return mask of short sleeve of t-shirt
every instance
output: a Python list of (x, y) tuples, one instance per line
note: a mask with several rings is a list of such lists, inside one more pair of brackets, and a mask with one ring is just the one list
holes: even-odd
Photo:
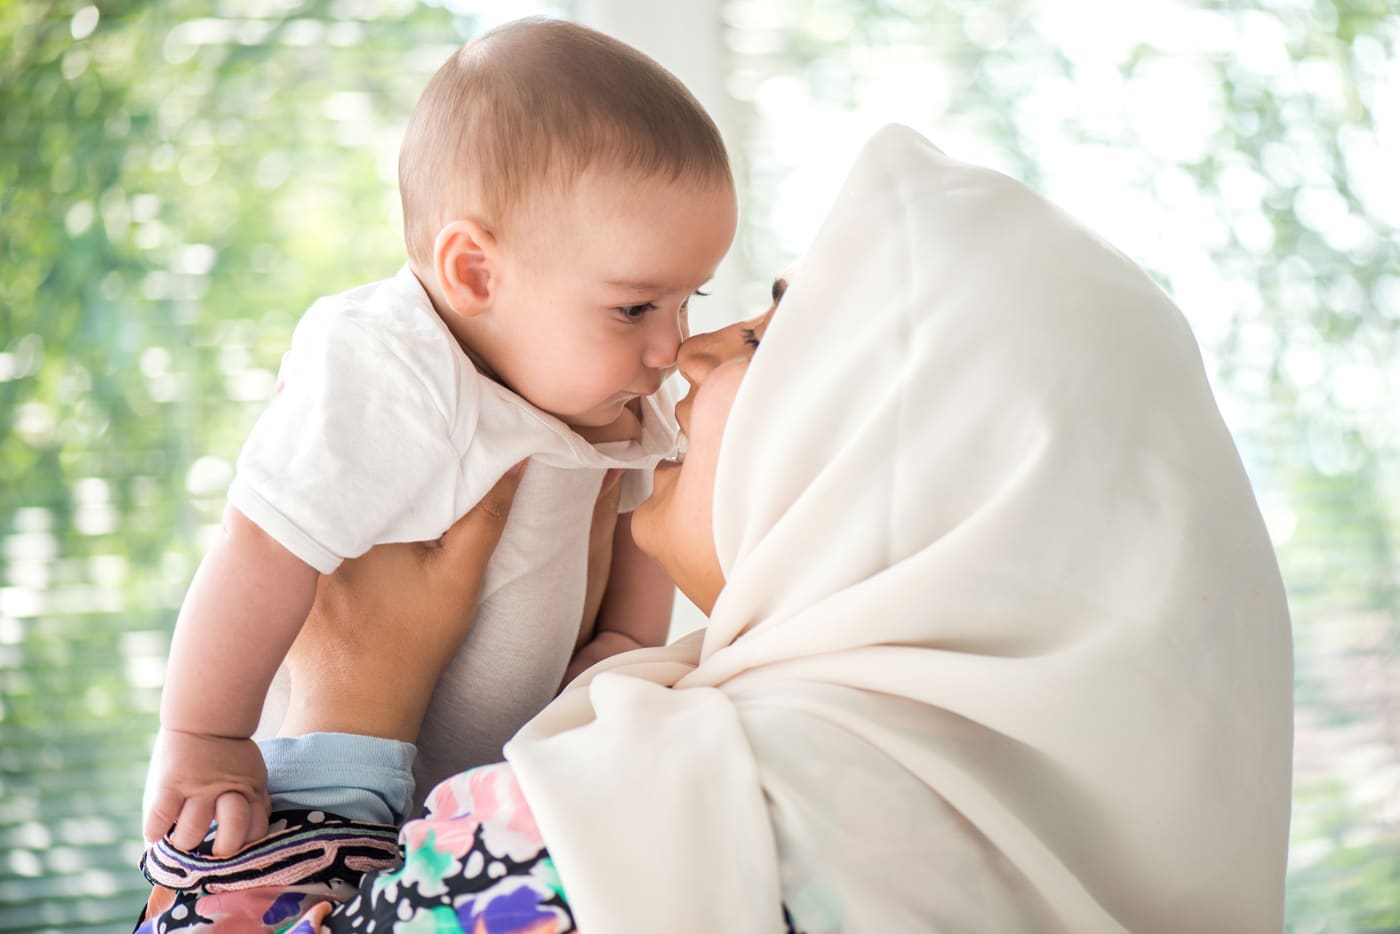
[(427, 540), (439, 535), (454, 521), (454, 484), (461, 445), (462, 407), (475, 401), (461, 398), (448, 344), (430, 329), (384, 329), (319, 304), (312, 307), (297, 328), (281, 371), (282, 389), (257, 422), (240, 455), (229, 497), (232, 504), (281, 544), (322, 573), (329, 573), (344, 559), (358, 556), (380, 542)]

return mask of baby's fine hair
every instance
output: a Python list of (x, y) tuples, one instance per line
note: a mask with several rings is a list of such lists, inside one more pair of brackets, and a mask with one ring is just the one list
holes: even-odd
[(442, 226), (470, 211), (499, 237), (526, 199), (543, 189), (562, 193), (587, 169), (594, 167), (672, 179), (733, 184), (725, 146), (714, 122), (680, 81), (644, 53), (599, 32), (561, 19), (527, 18), (503, 25), (466, 44), (449, 58), (427, 85), (409, 121), (400, 152), (399, 175), (408, 257), (420, 271), (431, 267), (435, 239)]

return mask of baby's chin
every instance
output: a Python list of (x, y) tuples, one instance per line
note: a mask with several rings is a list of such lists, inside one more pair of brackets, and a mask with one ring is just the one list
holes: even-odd
[(628, 401), (600, 407), (578, 416), (560, 416), (562, 420), (584, 439), (594, 444), (616, 441), (628, 441), (640, 439), (641, 434), (640, 405), (636, 398)]

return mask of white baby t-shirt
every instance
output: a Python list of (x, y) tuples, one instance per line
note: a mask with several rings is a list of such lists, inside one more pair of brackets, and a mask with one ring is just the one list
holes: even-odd
[[(379, 543), (436, 539), (518, 461), (531, 458), (500, 542), (488, 566), (478, 614), (464, 646), (439, 683), (420, 737), (418, 798), (437, 780), (469, 766), (497, 760), (504, 742), (552, 698), (572, 653), (583, 609), (589, 527), (603, 475), (610, 467), (624, 467), (620, 511), (629, 511), (650, 493), (651, 466), (676, 450), (675, 400), (669, 386), (642, 401), (641, 439), (590, 445), (561, 421), (479, 374), (434, 310), (417, 277), (406, 266), (394, 277), (316, 301), (298, 324), (281, 370), (282, 389), (255, 425), (240, 455), (229, 498), (234, 507), (322, 574)], [(285, 684), (280, 677), (266, 702), (260, 735), (275, 729), (285, 709)]]
[(511, 466), (528, 457), (535, 464), (565, 468), (632, 468), (624, 479), (622, 511), (629, 511), (649, 494), (650, 467), (673, 451), (677, 432), (669, 399), (662, 392), (643, 400), (643, 436), (637, 441), (590, 445), (561, 421), (478, 373), (434, 310), (416, 276), (406, 266), (394, 277), (316, 301), (298, 324), (279, 376), (283, 388), (257, 422), (239, 457), (229, 497), (235, 508), (320, 573), (331, 573), (344, 558), (359, 556), (377, 543), (433, 540), (475, 504)]

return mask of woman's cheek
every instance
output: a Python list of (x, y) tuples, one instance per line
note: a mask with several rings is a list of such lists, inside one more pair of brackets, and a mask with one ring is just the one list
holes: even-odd
[(691, 410), (685, 464), (686, 468), (703, 465), (711, 474), (717, 466), (721, 443), (730, 412), (748, 366), (747, 359), (737, 359), (722, 364), (711, 373), (696, 394)]
[(722, 439), (732, 405), (747, 367), (747, 361), (735, 361), (720, 366), (709, 375), (697, 394), (691, 411), (685, 460), (674, 479), (673, 499), (685, 520), (708, 532), (712, 523), (714, 490)]
[(660, 547), (666, 503), (672, 494), (680, 467), (668, 462), (662, 462), (654, 472), (652, 492), (633, 512), (631, 529), (634, 540), (640, 549), (654, 558), (660, 558)]
[(704, 378), (688, 414), (687, 452), (683, 463), (661, 462), (654, 474), (652, 495), (633, 513), (632, 534), (639, 548), (663, 564), (683, 590), (699, 568), (707, 571), (718, 563), (714, 556), (713, 525), (713, 498), (720, 444), (730, 409), (747, 365), (747, 360), (722, 364)]

